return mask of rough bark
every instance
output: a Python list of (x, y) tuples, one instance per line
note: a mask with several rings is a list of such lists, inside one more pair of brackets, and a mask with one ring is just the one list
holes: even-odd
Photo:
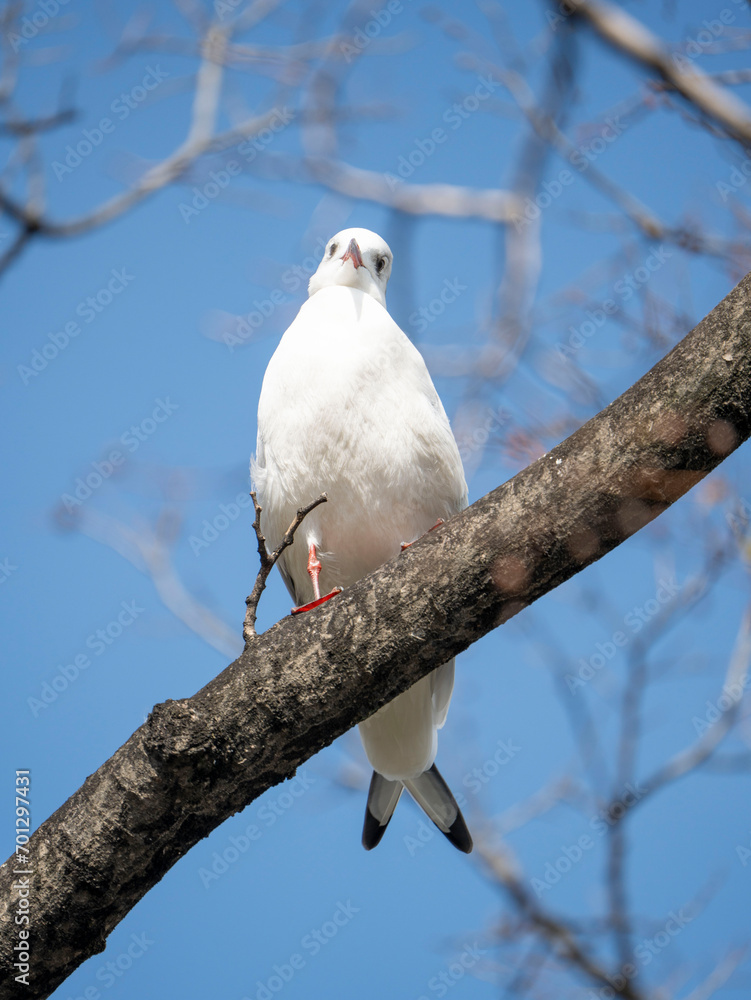
[(733, 451), (751, 433), (751, 276), (747, 276), (689, 335), (635, 385), (555, 449), (335, 599), (298, 619), (287, 618), (250, 643), (241, 657), (192, 698), (156, 705), (145, 724), (38, 829), (31, 841), (31, 986), (14, 983), (13, 946), (17, 941), (13, 858), (0, 871), (0, 997), (46, 998), (83, 960), (104, 949), (107, 935), (146, 892), (199, 840), (272, 786), (293, 775), (300, 764), (422, 676), (624, 541), (674, 502)]

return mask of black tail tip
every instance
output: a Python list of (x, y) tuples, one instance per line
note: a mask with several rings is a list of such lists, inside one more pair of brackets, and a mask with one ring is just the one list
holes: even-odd
[(366, 809), (362, 835), (362, 844), (365, 850), (369, 851), (376, 847), (380, 842), (384, 834), (388, 824), (382, 826), (369, 809)]
[(455, 820), (451, 827), (444, 834), (450, 842), (453, 845), (459, 850), (466, 854), (470, 854), (473, 849), (473, 841), (470, 833), (467, 827), (461, 812), (458, 812)]

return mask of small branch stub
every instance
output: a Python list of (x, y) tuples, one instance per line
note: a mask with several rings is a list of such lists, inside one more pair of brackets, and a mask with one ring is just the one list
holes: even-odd
[(255, 626), (257, 615), (257, 608), (268, 577), (275, 564), (285, 549), (293, 543), (295, 534), (307, 515), (320, 504), (327, 502), (327, 494), (323, 493), (307, 505), (298, 509), (294, 519), (285, 533), (279, 545), (271, 555), (267, 552), (265, 536), (261, 533), (260, 520), (262, 509), (257, 500), (256, 494), (253, 490), (250, 494), (253, 501), (255, 512), (255, 518), (252, 526), (256, 535), (260, 564), (260, 568), (252, 592), (246, 599), (246, 612), (243, 630), (243, 636), (246, 647), (251, 640), (257, 637)]

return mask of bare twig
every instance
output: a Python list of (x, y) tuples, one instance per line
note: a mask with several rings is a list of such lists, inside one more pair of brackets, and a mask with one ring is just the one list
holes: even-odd
[(677, 753), (645, 780), (640, 782), (641, 793), (638, 799), (618, 815), (611, 811), (611, 823), (617, 824), (636, 807), (641, 805), (656, 792), (698, 768), (711, 758), (718, 747), (732, 729), (739, 713), (742, 698), (747, 686), (747, 677), (751, 660), (751, 606), (744, 614), (718, 703), (724, 698), (728, 703), (727, 707), (717, 709), (718, 715), (717, 720), (709, 724), (701, 737), (693, 744)]
[(323, 493), (307, 505), (298, 509), (295, 517), (283, 537), (279, 545), (270, 556), (267, 550), (264, 537), (260, 528), (260, 517), (262, 509), (258, 503), (255, 492), (249, 493), (253, 501), (255, 512), (255, 519), (252, 525), (256, 535), (261, 565), (251, 594), (246, 599), (247, 608), (243, 630), (243, 635), (246, 646), (257, 636), (255, 626), (257, 615), (257, 607), (268, 577), (275, 564), (285, 549), (293, 543), (295, 534), (304, 519), (314, 508), (327, 501), (327, 494)]
[(632, 936), (633, 930), (627, 894), (626, 862), (628, 851), (625, 824), (617, 821), (629, 811), (624, 809), (623, 794), (634, 776), (637, 748), (642, 726), (642, 705), (649, 683), (648, 652), (654, 641), (674, 624), (681, 613), (695, 606), (708, 593), (707, 581), (722, 561), (713, 557), (706, 569), (684, 585), (679, 596), (670, 604), (645, 628), (645, 633), (632, 647), (626, 684), (622, 700), (621, 727), (615, 788), (606, 812), (612, 819), (608, 829), (607, 887), (610, 903), (610, 917), (614, 938), (622, 966), (627, 966), (633, 953)]
[(516, 865), (507, 849), (480, 840), (475, 847), (490, 875), (505, 891), (528, 923), (550, 946), (553, 952), (599, 987), (609, 988), (614, 994), (630, 1000), (639, 1000), (643, 995), (630, 980), (616, 974), (605, 968), (592, 956), (572, 925), (566, 920), (553, 914), (535, 901), (516, 871)]
[(164, 511), (157, 524), (153, 526), (139, 519), (132, 526), (112, 516), (89, 507), (67, 523), (59, 513), (60, 524), (67, 528), (74, 528), (83, 534), (111, 548), (150, 578), (163, 605), (190, 630), (222, 655), (234, 656), (240, 653), (239, 637), (236, 631), (189, 591), (173, 565), (165, 530), (172, 516), (169, 510)]
[(463, 218), (476, 218), (508, 225), (520, 215), (521, 207), (513, 192), (498, 188), (485, 189), (453, 184), (433, 183), (420, 184), (391, 179), (382, 173), (353, 166), (343, 161), (308, 157), (300, 160), (280, 154), (272, 159), (274, 174), (289, 177), (322, 185), (330, 190), (348, 197), (374, 202), (411, 215), (432, 215)]
[[(13, 262), (34, 235), (55, 238), (76, 236), (98, 227), (120, 216), (157, 191), (180, 179), (201, 156), (213, 150), (254, 135), (271, 121), (275, 113), (273, 109), (263, 114), (249, 116), (234, 128), (221, 133), (214, 132), (221, 93), (224, 58), (231, 29), (212, 24), (200, 42), (201, 63), (198, 72), (189, 127), (186, 137), (172, 153), (154, 166), (131, 188), (114, 196), (96, 208), (71, 219), (59, 222), (49, 218), (30, 200), (26, 205), (12, 197), (5, 188), (0, 188), (0, 211), (17, 223), (21, 231), (11, 247), (0, 259), (0, 275)], [(61, 112), (56, 118), (25, 122), (23, 135), (33, 134), (57, 123), (66, 112)], [(13, 129), (14, 121), (4, 123), (5, 129)]]
[(708, 760), (731, 730), (738, 716), (751, 660), (751, 608), (746, 609), (718, 703), (724, 698), (728, 703), (728, 707), (718, 709), (718, 718), (707, 729), (696, 743), (679, 752), (641, 784), (645, 790), (639, 801), (639, 805), (650, 795), (694, 770)]
[(576, 14), (586, 18), (599, 35), (617, 49), (656, 72), (688, 101), (709, 118), (720, 123), (732, 137), (746, 144), (751, 142), (751, 111), (745, 103), (715, 82), (688, 59), (674, 58), (658, 39), (639, 21), (619, 7), (603, 0), (570, 0), (569, 7), (574, 8)]
[(26, 120), (22, 119), (12, 119), (0, 123), (0, 134), (6, 136), (13, 136), (18, 137), (38, 134), (72, 122), (77, 118), (76, 109), (70, 108), (52, 114)]
[[(718, 85), (729, 86), (740, 85), (746, 83), (751, 82), (751, 70), (745, 69), (736, 69), (707, 74), (708, 78)], [(655, 92), (670, 91), (676, 89), (674, 85), (666, 80), (653, 80), (649, 82), (649, 89)]]
[(741, 947), (729, 951), (706, 978), (687, 996), (684, 1000), (710, 1000), (716, 993), (730, 978), (746, 957), (748, 953), (748, 947)]
[(10, 246), (0, 257), (0, 275), (21, 252), (29, 239), (33, 233), (33, 229), (27, 226), (18, 232), (15, 236)]

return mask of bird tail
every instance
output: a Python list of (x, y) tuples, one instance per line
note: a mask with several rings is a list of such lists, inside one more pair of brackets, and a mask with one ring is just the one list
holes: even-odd
[(434, 763), (430, 769), (414, 779), (405, 780), (404, 785), (418, 804), (438, 828), (454, 846), (465, 853), (471, 853), (473, 846), (472, 839), (461, 812), (448, 786)]
[(365, 849), (370, 850), (380, 842), (400, 797), (404, 787), (400, 781), (390, 781), (374, 770), (372, 777), (368, 797), (362, 836), (362, 842)]
[(473, 846), (472, 839), (461, 812), (449, 788), (434, 763), (430, 769), (415, 778), (402, 781), (390, 781), (374, 771), (370, 787), (363, 831), (362, 842), (366, 850), (370, 850), (380, 842), (400, 797), (404, 786), (431, 820), (453, 845), (465, 853), (471, 853)]

